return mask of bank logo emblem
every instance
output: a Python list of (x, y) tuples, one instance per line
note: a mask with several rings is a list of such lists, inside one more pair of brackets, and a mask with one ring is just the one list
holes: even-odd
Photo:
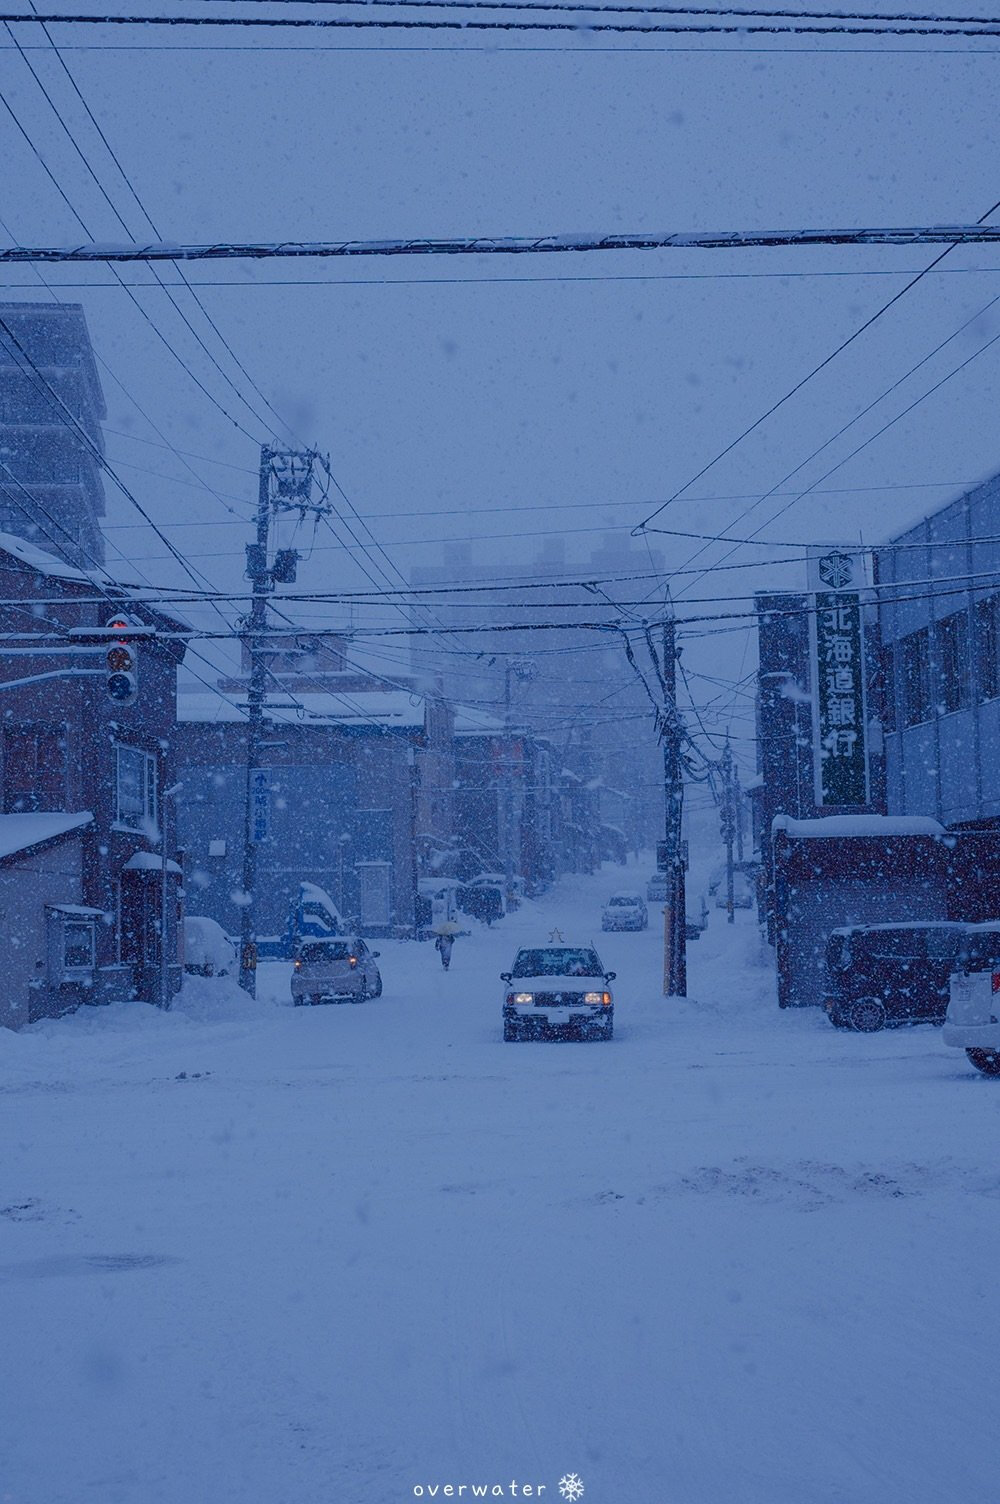
[(820, 558), (818, 568), (821, 580), (833, 590), (840, 590), (852, 582), (854, 574), (854, 562), (851, 556), (837, 550)]

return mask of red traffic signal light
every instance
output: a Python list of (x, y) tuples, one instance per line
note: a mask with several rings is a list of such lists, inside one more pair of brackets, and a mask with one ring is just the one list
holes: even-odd
[(124, 614), (111, 619), (106, 625), (109, 630), (122, 635), (111, 642), (106, 651), (106, 665), (107, 671), (106, 690), (110, 699), (121, 705), (134, 701), (137, 695), (137, 660), (135, 647), (124, 639), (126, 634), (133, 632), (138, 624)]

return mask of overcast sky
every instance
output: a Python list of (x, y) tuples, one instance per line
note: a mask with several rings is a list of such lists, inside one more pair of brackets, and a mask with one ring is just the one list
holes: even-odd
[[(974, 222), (1000, 197), (995, 43), (723, 39), (718, 47), (666, 36), (652, 44), (576, 35), (490, 45), (438, 33), (276, 33), (54, 28), (66, 62), (162, 238), (178, 241), (767, 228)], [(339, 484), (401, 571), (437, 560), (445, 540), (480, 538), (479, 556), (515, 564), (550, 534), (564, 532), (569, 563), (581, 562), (606, 533), (628, 531), (704, 466), (939, 253), (940, 247), (629, 253), (551, 257), (242, 263), (191, 266), (204, 306), (289, 432), (329, 452)], [(1000, 248), (956, 249), (942, 266), (658, 519), (666, 528), (745, 537), (790, 503), (761, 533), (762, 540), (882, 539), (998, 467), (997, 377), (1000, 340)], [(213, 584), (239, 589), (266, 408), (183, 288), (180, 304), (234, 383), (222, 379), (145, 268), (120, 268), (149, 322), (105, 268), (45, 268), (51, 289), (84, 305), (108, 398), (108, 455), (150, 512)], [(5, 179), (2, 225), (21, 245), (126, 237), (6, 32), (2, 36), (1, 91), (87, 227), (83, 231), (7, 113), (0, 120)], [(151, 233), (40, 29), (18, 26), (17, 36), (132, 235)], [(674, 578), (675, 594), (696, 614), (736, 608), (731, 598), (804, 580), (804, 564), (770, 565), (782, 550), (744, 546), (725, 560), (743, 568)], [(128, 504), (109, 483), (109, 562), (159, 581), (184, 579)], [(754, 668), (755, 640), (743, 630), (687, 640), (691, 669), (732, 680)], [(366, 588), (356, 561), (320, 531), (303, 583)], [(652, 540), (678, 570), (722, 561), (733, 547), (662, 536)], [(721, 694), (709, 724), (732, 724), (744, 765), (753, 766), (748, 700)], [(799, 501), (794, 498), (945, 377), (946, 383)], [(9, 269), (4, 296), (49, 296), (32, 270)], [(926, 356), (932, 358), (815, 459), (808, 457)], [(782, 495), (752, 504), (807, 459)], [(386, 666), (406, 656), (400, 642), (384, 649)], [(631, 601), (649, 585), (616, 586)]]

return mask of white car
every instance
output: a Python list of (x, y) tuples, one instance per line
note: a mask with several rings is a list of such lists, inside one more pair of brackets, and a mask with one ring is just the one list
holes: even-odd
[(602, 927), (603, 931), (620, 930), (641, 930), (646, 928), (648, 923), (647, 907), (640, 894), (633, 892), (620, 892), (611, 896), (605, 904), (602, 911)]
[(216, 921), (206, 916), (187, 915), (184, 919), (183, 931), (184, 939), (184, 968), (187, 973), (205, 976), (223, 976), (235, 973), (239, 970), (236, 947)]
[(506, 985), (503, 1002), (503, 1038), (509, 1042), (523, 1039), (571, 1036), (607, 1040), (612, 1039), (614, 1006), (609, 984), (615, 979), (615, 973), (606, 971), (596, 951), (589, 947), (550, 944), (518, 950), (511, 971), (500, 974)]
[(945, 1044), (964, 1049), (972, 1065), (988, 1076), (1000, 1076), (1000, 926), (993, 924), (969, 926), (959, 959), (959, 970), (951, 976), (949, 1002), (942, 1035)]

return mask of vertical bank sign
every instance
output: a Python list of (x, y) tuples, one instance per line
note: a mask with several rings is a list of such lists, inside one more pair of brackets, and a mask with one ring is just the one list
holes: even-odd
[(812, 650), (815, 803), (820, 808), (859, 808), (869, 803), (869, 773), (867, 739), (865, 649), (862, 607), (865, 583), (864, 554), (832, 547), (810, 549), (809, 560), (810, 617)]

